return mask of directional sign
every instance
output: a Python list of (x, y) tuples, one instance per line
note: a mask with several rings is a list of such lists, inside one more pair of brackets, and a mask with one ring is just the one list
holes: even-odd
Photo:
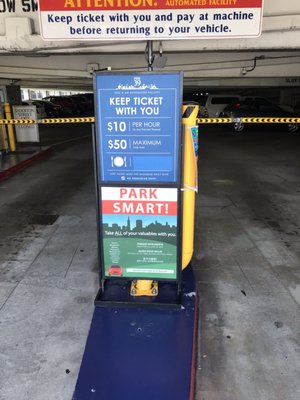
[(163, 182), (174, 183), (178, 182), (179, 178), (180, 113), (181, 109), (182, 74), (176, 72), (163, 74), (146, 73), (142, 74), (100, 74), (96, 76), (96, 85), (97, 107), (96, 123), (100, 158), (99, 175), (102, 181), (138, 183), (142, 182), (151, 183), (159, 183)]
[[(16, 131), (16, 137), (18, 143), (25, 142), (40, 142), (39, 132), (39, 128), (37, 124), (25, 124), (23, 125), (17, 125), (15, 129)], [(36, 121), (37, 115), (36, 106), (13, 106), (13, 113), (15, 118), (18, 119), (29, 120), (31, 119)]]
[(260, 35), (261, 29), (263, 0), (51, 0), (39, 0), (41, 30), (43, 38), (47, 40), (128, 40), (136, 39), (145, 40), (196, 39), (246, 37), (256, 37)]

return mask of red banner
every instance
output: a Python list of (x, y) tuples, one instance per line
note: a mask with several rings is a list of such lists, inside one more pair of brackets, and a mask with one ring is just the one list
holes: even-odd
[(214, 8), (223, 9), (234, 8), (238, 9), (245, 8), (262, 8), (263, 0), (50, 0), (39, 0), (40, 11), (64, 11), (68, 12), (73, 11), (83, 11), (120, 10), (149, 10), (182, 9), (216, 9)]

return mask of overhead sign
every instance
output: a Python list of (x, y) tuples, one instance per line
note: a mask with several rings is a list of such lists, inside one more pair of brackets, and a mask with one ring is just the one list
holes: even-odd
[(179, 182), (179, 164), (181, 93), (182, 89), (182, 74), (177, 72), (159, 74), (149, 73), (131, 74), (100, 74), (96, 76), (97, 116), (96, 121), (100, 161), (99, 159), (100, 179), (104, 182), (121, 182), (174, 183)]
[(177, 218), (178, 208), (178, 190), (174, 188), (132, 187), (101, 187), (101, 194), (102, 203), (101, 208), (103, 248), (104, 272), (106, 277), (129, 277), (173, 280), (177, 278), (177, 258), (178, 224)]
[(51, 0), (39, 0), (40, 20), (42, 37), (47, 40), (130, 40), (134, 39), (146, 40), (197, 39), (247, 37), (256, 37), (260, 35), (261, 31), (263, 0)]

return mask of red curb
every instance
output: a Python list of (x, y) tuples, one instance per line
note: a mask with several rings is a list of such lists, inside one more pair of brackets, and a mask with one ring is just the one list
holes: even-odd
[(47, 156), (51, 153), (52, 149), (51, 147), (48, 147), (44, 149), (35, 154), (29, 158), (25, 160), (24, 160), (17, 164), (5, 170), (1, 171), (0, 172), (0, 181), (6, 179), (12, 175), (17, 173), (32, 165), (35, 161), (37, 161), (41, 160)]

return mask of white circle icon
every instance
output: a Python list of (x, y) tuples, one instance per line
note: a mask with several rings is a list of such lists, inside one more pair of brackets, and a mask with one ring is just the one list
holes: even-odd
[(114, 165), (117, 167), (122, 167), (124, 164), (124, 160), (123, 158), (118, 156), (119, 157), (115, 157), (113, 161)]

